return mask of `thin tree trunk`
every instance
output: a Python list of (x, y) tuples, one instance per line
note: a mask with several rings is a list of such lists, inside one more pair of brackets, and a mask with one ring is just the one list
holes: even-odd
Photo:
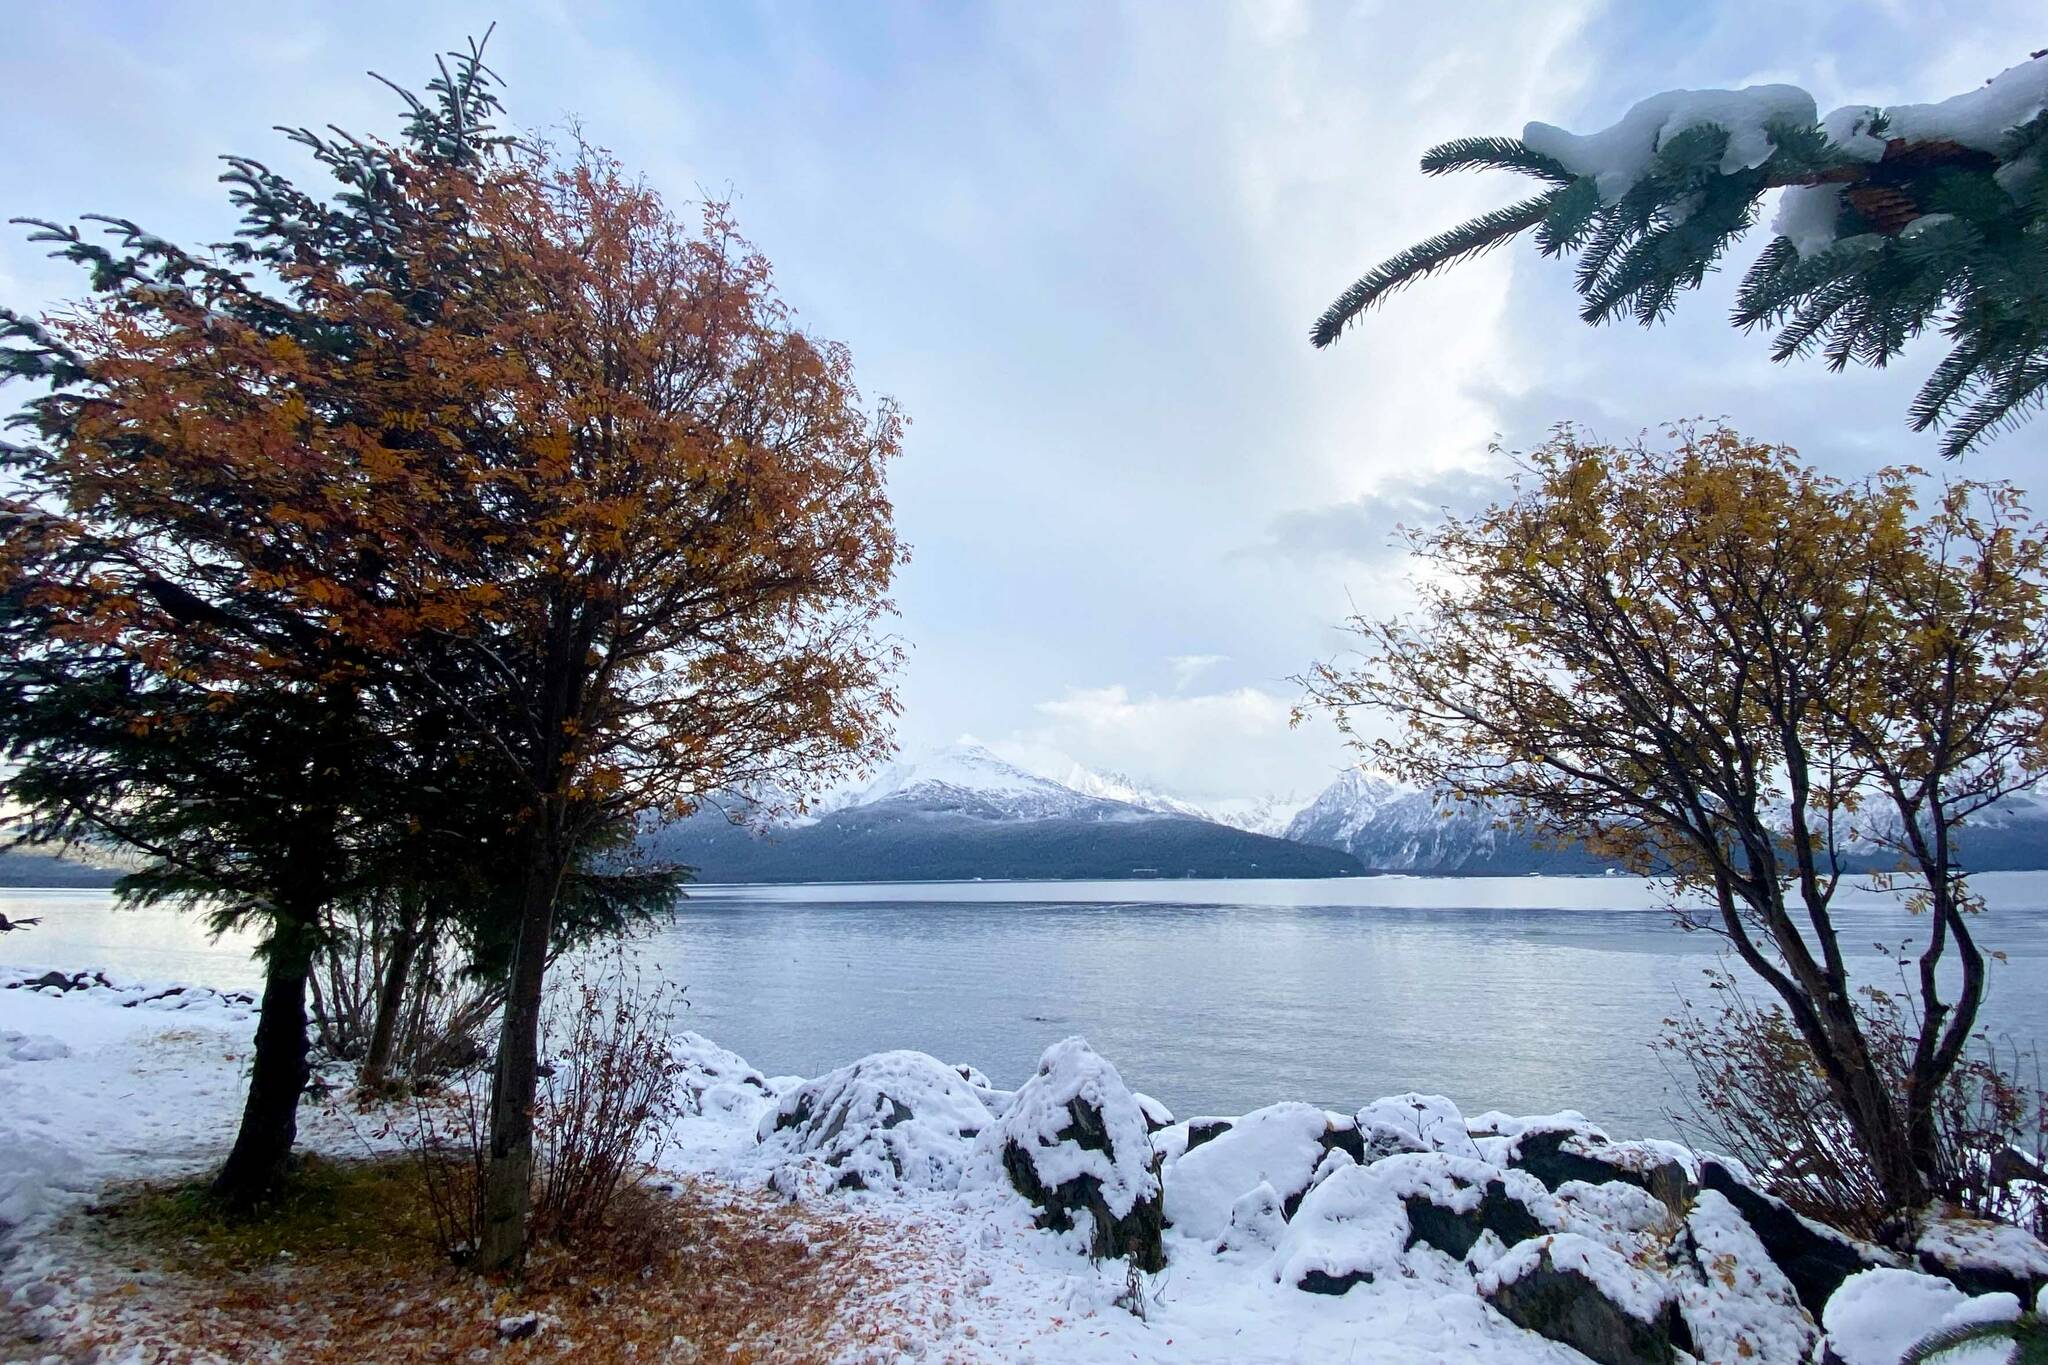
[(272, 934), (253, 1052), (250, 1083), (237, 1140), (212, 1186), (214, 1194), (234, 1208), (247, 1209), (274, 1195), (288, 1173), (299, 1104), (310, 1076), (306, 997), (312, 961), (312, 917), (281, 919)]
[(531, 1203), (534, 1160), (533, 1114), (538, 1080), (538, 1035), (552, 922), (561, 871), (555, 838), (546, 830), (536, 833), (530, 854), (521, 918), (506, 992), (490, 1114), (490, 1143), (482, 1197), (482, 1228), (476, 1266), (484, 1271), (517, 1269), (523, 1258)]
[(421, 941), (419, 906), (410, 894), (400, 897), (400, 907), (376, 1003), (370, 1040), (360, 1074), (360, 1083), (365, 1090), (375, 1092), (384, 1086), (403, 1005), (407, 980)]

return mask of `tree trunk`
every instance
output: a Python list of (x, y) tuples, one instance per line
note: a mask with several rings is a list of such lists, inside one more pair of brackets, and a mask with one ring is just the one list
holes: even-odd
[[(1858, 1018), (1839, 994), (1822, 1001), (1820, 1011), (1827, 1024), (1825, 1043), (1837, 1062), (1841, 1106), (1892, 1211), (1901, 1215), (1922, 1207), (1930, 1196), (1925, 1175), (1915, 1156), (1912, 1137), (1900, 1103), (1905, 1097), (1894, 1095), (1874, 1063)], [(1810, 1040), (1817, 1048), (1822, 1042)]]
[(521, 918), (508, 980), (492, 1094), (489, 1150), (482, 1194), (482, 1228), (476, 1268), (489, 1271), (517, 1269), (524, 1256), (534, 1161), (533, 1115), (538, 1079), (538, 1039), (545, 973), (561, 867), (553, 838), (546, 832), (536, 833), (529, 861)]
[(280, 919), (274, 930), (266, 959), (266, 975), (254, 1045), (249, 1088), (240, 1128), (229, 1156), (212, 1184), (213, 1193), (232, 1208), (246, 1210), (275, 1195), (288, 1173), (299, 1104), (310, 1076), (306, 996), (312, 961), (313, 924), (309, 918)]
[(404, 999), (405, 986), (421, 941), (418, 907), (411, 896), (403, 896), (376, 1002), (371, 1035), (360, 1075), (360, 1084), (365, 1091), (380, 1091), (385, 1083)]

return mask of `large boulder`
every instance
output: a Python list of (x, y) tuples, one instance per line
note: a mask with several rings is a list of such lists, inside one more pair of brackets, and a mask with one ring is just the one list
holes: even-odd
[(1698, 1188), (1680, 1151), (1672, 1144), (1645, 1142), (1613, 1142), (1594, 1129), (1561, 1126), (1531, 1128), (1517, 1135), (1506, 1157), (1507, 1164), (1531, 1174), (1553, 1191), (1570, 1181), (1592, 1184), (1625, 1183), (1648, 1191), (1675, 1215), (1682, 1212)]
[(1511, 1248), (1478, 1277), (1479, 1292), (1508, 1320), (1525, 1329), (1572, 1348), (1602, 1365), (1675, 1365), (1680, 1350), (1690, 1351), (1692, 1345), (1670, 1281), (1637, 1267), (1617, 1253), (1585, 1237), (1567, 1233), (1527, 1240)]
[(2048, 1246), (2021, 1228), (1974, 1218), (1951, 1208), (1936, 1207), (1921, 1218), (1913, 1248), (1922, 1269), (1948, 1280), (1968, 1294), (2008, 1293), (2025, 1303), (2032, 1303), (2048, 1281)]
[(1215, 1241), (1228, 1225), (1237, 1199), (1264, 1184), (1278, 1193), (1284, 1217), (1292, 1215), (1326, 1157), (1333, 1151), (1347, 1151), (1356, 1160), (1357, 1127), (1347, 1116), (1330, 1114), (1310, 1104), (1287, 1102), (1252, 1111), (1207, 1143), (1187, 1149), (1162, 1170), (1166, 1223), (1188, 1236)]
[(1005, 1179), (1037, 1207), (1039, 1226), (1062, 1232), (1080, 1224), (1089, 1228), (1091, 1255), (1125, 1258), (1144, 1271), (1164, 1269), (1162, 1192), (1144, 1110), (1113, 1065), (1094, 1052), (1082, 1038), (1073, 1037), (1047, 1048), (1034, 1075), (1013, 1095), (1003, 1115), (980, 1136), (974, 1168), (977, 1183)]
[(993, 1118), (975, 1090), (956, 1070), (923, 1053), (905, 1050), (875, 1054), (789, 1090), (761, 1121), (758, 1136), (765, 1147), (780, 1147), (790, 1158), (811, 1158), (832, 1170), (837, 1188), (950, 1190), (959, 1186), (977, 1139)]
[(1808, 1359), (1818, 1333), (1813, 1317), (1802, 1305), (1794, 1287), (1729, 1199), (1713, 1190), (1701, 1190), (1687, 1216), (1684, 1243), (1690, 1265), (1679, 1287), (1679, 1308), (1700, 1361), (1716, 1365), (1797, 1365)]
[[(1464, 1257), (1490, 1232), (1498, 1245), (1523, 1239), (1553, 1226), (1554, 1204), (1531, 1178), (1468, 1159), (1435, 1152), (1397, 1154), (1362, 1167), (1345, 1162), (1319, 1180), (1303, 1199), (1276, 1248), (1271, 1270), (1278, 1281), (1312, 1292), (1335, 1293), (1388, 1276), (1429, 1275)], [(1409, 1254), (1419, 1247), (1432, 1248), (1447, 1259), (1434, 1262)]]
[(1701, 1183), (1704, 1188), (1724, 1196), (1751, 1229), (1775, 1265), (1785, 1274), (1806, 1310), (1817, 1318), (1845, 1278), (1866, 1270), (1897, 1265), (1897, 1259), (1881, 1249), (1857, 1241), (1794, 1212), (1786, 1203), (1755, 1188), (1740, 1168), (1711, 1156), (1701, 1161)]

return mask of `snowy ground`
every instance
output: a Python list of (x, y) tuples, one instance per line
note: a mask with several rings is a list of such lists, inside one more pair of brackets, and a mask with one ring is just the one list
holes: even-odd
[[(975, 1107), (938, 1096), (911, 1121), (868, 1132), (882, 1147), (836, 1154), (828, 1167), (795, 1127), (759, 1136), (800, 1109), (796, 1078), (765, 1079), (709, 1041), (684, 1034), (692, 1107), (660, 1159), (665, 1169), (757, 1196), (773, 1190), (816, 1219), (857, 1212), (884, 1225), (895, 1282), (874, 1287), (873, 1301), (907, 1325), (895, 1340), (902, 1359), (1124, 1361), (1583, 1362), (1586, 1357), (1514, 1326), (1471, 1290), (1474, 1273), (1444, 1258), (1440, 1273), (1387, 1274), (1340, 1295), (1307, 1293), (1276, 1277), (1278, 1260), (1353, 1255), (1347, 1201), (1369, 1203), (1400, 1162), (1335, 1171), (1284, 1226), (1273, 1208), (1265, 1246), (1219, 1255), (1218, 1242), (1259, 1231), (1231, 1162), (1262, 1164), (1251, 1180), (1300, 1185), (1284, 1167), (1302, 1147), (1293, 1127), (1321, 1130), (1321, 1110), (1277, 1105), (1232, 1142), (1182, 1156), (1183, 1180), (1167, 1183), (1167, 1270), (1149, 1280), (1145, 1320), (1115, 1302), (1127, 1286), (1124, 1262), (1090, 1263), (1081, 1231), (1057, 1235), (1034, 1227), (1032, 1207), (1001, 1180), (961, 1179), (957, 1126)], [(78, 1244), (46, 1233), (112, 1181), (199, 1174), (222, 1158), (240, 1103), (253, 1010), (244, 998), (119, 986), (59, 993), (0, 988), (0, 1225), (0, 1313), (58, 1315), (78, 1308), (60, 1284)], [(302, 1118), (301, 1146), (341, 1158), (375, 1150), (380, 1117), (313, 1103)], [(1636, 1199), (1641, 1192), (1602, 1185), (1554, 1203), (1563, 1227)], [(804, 1087), (822, 1105), (862, 1082), (851, 1068)], [(1450, 1172), (1481, 1163), (1449, 1149), (1405, 1169)], [(868, 1191), (834, 1189), (842, 1172), (860, 1167), (878, 1175)], [(864, 1061), (878, 1072), (931, 1061), (907, 1052)], [(1159, 1135), (1167, 1147), (1187, 1145), (1185, 1124)], [(1554, 1238), (1557, 1257), (1586, 1238)], [(890, 1168), (914, 1171), (915, 1179), (889, 1180)], [(1456, 1119), (1459, 1149), (1474, 1145)], [(1574, 1255), (1612, 1256), (1591, 1244)], [(1359, 1117), (1372, 1140), (1372, 1107)]]
[[(902, 1191), (885, 1195), (811, 1194), (814, 1200), (852, 1200), (902, 1224), (902, 1245), (921, 1249), (916, 1279), (905, 1284), (925, 1335), (906, 1344), (925, 1359), (1122, 1361), (1164, 1358), (1193, 1361), (1576, 1361), (1584, 1358), (1516, 1329), (1470, 1297), (1448, 1297), (1419, 1285), (1367, 1286), (1341, 1298), (1307, 1295), (1191, 1249), (1155, 1280), (1147, 1322), (1112, 1303), (1125, 1282), (1121, 1262), (1092, 1267), (1074, 1239), (1036, 1230), (1023, 1201), (986, 1189), (965, 1195)], [(37, 1233), (112, 1181), (199, 1173), (222, 1158), (238, 1111), (253, 1015), (249, 1007), (205, 992), (124, 1008), (139, 991), (90, 991), (57, 995), (0, 989), (0, 1218), (12, 1224), (13, 1255), (0, 1268), (0, 1302), (24, 1310), (55, 1263)], [(756, 1189), (771, 1177), (775, 1154), (755, 1143), (755, 1127), (772, 1100), (725, 1094), (683, 1123), (665, 1165)], [(374, 1142), (375, 1120), (309, 1105), (300, 1131), (303, 1146), (334, 1155), (363, 1154)]]

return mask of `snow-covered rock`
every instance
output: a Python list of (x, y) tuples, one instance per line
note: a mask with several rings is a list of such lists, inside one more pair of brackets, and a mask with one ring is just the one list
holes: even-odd
[(1142, 1092), (1133, 1092), (1133, 1097), (1138, 1103), (1147, 1125), (1148, 1131), (1156, 1134), (1174, 1125), (1176, 1121), (1171, 1111), (1164, 1103)]
[(1589, 1126), (1558, 1124), (1553, 1126), (1531, 1125), (1515, 1136), (1505, 1154), (1506, 1163), (1533, 1175), (1552, 1191), (1571, 1181), (1598, 1184), (1617, 1182), (1637, 1186), (1657, 1198), (1673, 1213), (1685, 1207), (1697, 1185), (1697, 1170), (1690, 1154), (1673, 1143), (1640, 1141), (1616, 1142)]
[(872, 1055), (790, 1090), (761, 1121), (758, 1134), (762, 1147), (798, 1158), (813, 1158), (836, 1172), (835, 1183), (840, 1188), (884, 1190), (899, 1188), (946, 1190), (958, 1188), (978, 1137), (994, 1119), (973, 1088), (956, 1070), (921, 1052), (901, 1050)]
[(1476, 1160), (1482, 1158), (1468, 1131), (1466, 1121), (1454, 1103), (1444, 1096), (1411, 1092), (1374, 1100), (1359, 1110), (1357, 1119), (1366, 1161), (1400, 1152), (1442, 1151), (1451, 1155)]
[(670, 1038), (670, 1050), (679, 1065), (678, 1086), (686, 1112), (697, 1114), (715, 1112), (745, 1115), (775, 1097), (775, 1091), (769, 1080), (735, 1053), (692, 1031), (685, 1031)]
[(1865, 1270), (1897, 1266), (1897, 1258), (1883, 1249), (1864, 1244), (1798, 1214), (1782, 1201), (1756, 1188), (1744, 1170), (1732, 1163), (1710, 1157), (1701, 1162), (1701, 1185), (1725, 1197), (1750, 1227), (1774, 1263), (1783, 1271), (1808, 1312), (1818, 1316), (1847, 1278)]
[(1913, 1248), (1924, 1271), (1944, 1277), (1970, 1294), (2009, 1293), (2028, 1303), (2048, 1285), (2048, 1246), (2022, 1228), (1971, 1218), (1954, 1210), (1931, 1210), (1921, 1223)]
[(1125, 1257), (1143, 1270), (1158, 1270), (1164, 1267), (1161, 1187), (1144, 1110), (1112, 1064), (1094, 1052), (1082, 1038), (1072, 1036), (1046, 1049), (1033, 1076), (1015, 1093), (1002, 1116), (982, 1132), (974, 1156), (972, 1183), (991, 1184), (1006, 1180), (1039, 1207), (1039, 1225), (1062, 1231), (1074, 1226), (1079, 1214), (1092, 1224), (1088, 1247), (1098, 1257)]
[(1509, 1249), (1478, 1277), (1479, 1292), (1505, 1317), (1525, 1329), (1573, 1348), (1602, 1365), (1672, 1365), (1677, 1351), (1691, 1344), (1677, 1310), (1675, 1289), (1668, 1279), (1651, 1273), (1587, 1237), (1566, 1233), (1531, 1239)]
[(1693, 1343), (1693, 1353), (1707, 1365), (1797, 1365), (1807, 1359), (1818, 1333), (1812, 1315), (1804, 1309), (1792, 1284), (1730, 1201), (1713, 1190), (1701, 1190), (1685, 1222), (1697, 1279), (1681, 1285), (1678, 1306)]
[(1210, 1242), (1220, 1237), (1230, 1224), (1237, 1201), (1263, 1184), (1277, 1193), (1284, 1211), (1292, 1209), (1307, 1191), (1320, 1164), (1336, 1144), (1333, 1134), (1350, 1128), (1339, 1129), (1328, 1112), (1309, 1104), (1289, 1102), (1269, 1106), (1246, 1115), (1215, 1139), (1186, 1152), (1162, 1169), (1166, 1223), (1185, 1235)]
[(1270, 1252), (1286, 1232), (1287, 1222), (1282, 1196), (1271, 1184), (1262, 1182), (1232, 1202), (1225, 1228), (1217, 1244), (1218, 1254), (1225, 1257), (1241, 1257), (1247, 1254), (1260, 1255)]
[[(1312, 1292), (1342, 1294), (1355, 1285), (1388, 1277), (1439, 1274), (1445, 1261), (1464, 1257), (1488, 1231), (1502, 1245), (1541, 1233), (1553, 1215), (1545, 1193), (1529, 1177), (1444, 1153), (1403, 1153), (1362, 1166), (1346, 1164), (1328, 1173), (1301, 1201), (1269, 1265), (1275, 1280)], [(1420, 1244), (1442, 1254), (1437, 1262), (1415, 1258), (1409, 1253)]]

